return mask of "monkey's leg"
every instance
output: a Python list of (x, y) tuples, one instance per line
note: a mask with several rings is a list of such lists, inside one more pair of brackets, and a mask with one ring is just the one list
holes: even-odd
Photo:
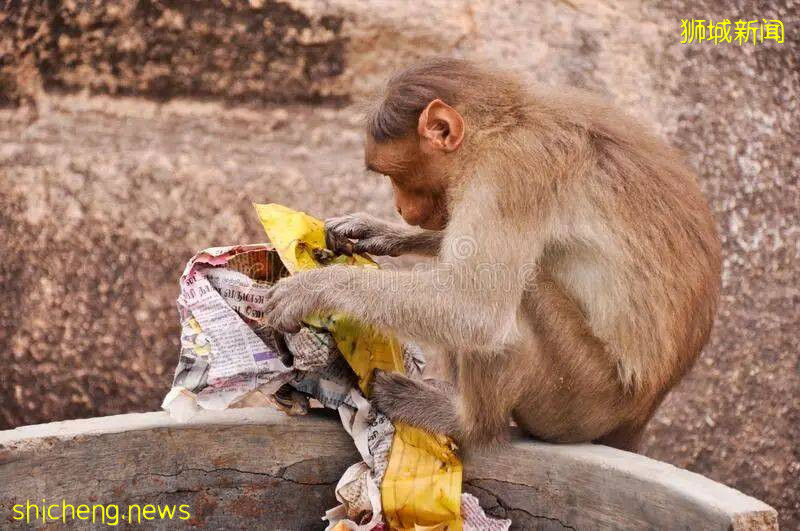
[(425, 378), (423, 381), (427, 384), (435, 388), (444, 394), (454, 396), (457, 392), (455, 385), (447, 381), (431, 378)]
[(516, 378), (509, 376), (507, 368), (512, 365), (510, 355), (488, 355), (484, 353), (472, 353), (460, 359), (458, 373), (458, 394), (455, 387), (447, 382), (438, 381), (434, 384), (411, 379), (395, 373), (377, 373), (373, 389), (374, 402), (378, 408), (392, 420), (405, 422), (433, 433), (442, 433), (450, 436), (462, 445), (482, 447), (500, 441), (507, 435), (513, 400), (518, 395), (509, 388), (516, 385)]
[(400, 421), (423, 429), (432, 433), (446, 434), (458, 440), (461, 434), (455, 402), (453, 400), (455, 393), (445, 393), (439, 387), (439, 381), (435, 386), (423, 381), (413, 380), (400, 374), (381, 371), (375, 373), (373, 385), (373, 404), (392, 421)]
[(538, 279), (530, 298), (528, 308), (534, 314), (531, 320), (538, 340), (537, 345), (529, 355), (530, 379), (538, 383), (524, 391), (521, 402), (514, 408), (514, 417), (522, 428), (536, 436), (553, 442), (586, 442), (602, 438), (615, 446), (629, 448), (634, 444), (654, 407), (651, 398), (626, 387), (619, 378), (618, 362), (610, 348), (594, 335), (582, 311), (554, 279), (543, 273)]
[(458, 382), (460, 405), (461, 443), (470, 447), (487, 447), (507, 440), (512, 410), (520, 395), (519, 367), (515, 352), (509, 351), (497, 353), (470, 352), (460, 357), (458, 365)]

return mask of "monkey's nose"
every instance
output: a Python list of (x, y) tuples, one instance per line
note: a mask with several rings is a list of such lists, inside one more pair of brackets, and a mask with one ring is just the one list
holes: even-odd
[(397, 213), (401, 215), (402, 217), (402, 208), (400, 206), (396, 206), (396, 209)]

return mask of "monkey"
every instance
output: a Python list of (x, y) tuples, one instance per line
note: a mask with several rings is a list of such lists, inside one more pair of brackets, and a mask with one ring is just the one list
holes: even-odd
[(366, 119), (365, 162), (368, 170), (387, 177), (392, 187), (396, 209), (408, 226), (394, 224), (360, 213), (326, 220), (330, 242), (349, 242), (353, 251), (392, 256), (411, 254), (433, 257), (429, 269), (395, 270), (330, 266), (280, 280), (268, 293), (265, 323), (280, 330), (297, 330), (304, 316), (319, 311), (341, 311), (365, 323), (441, 348), (447, 369), (446, 383), (437, 384), (384, 371), (374, 376), (372, 401), (388, 418), (452, 437), (463, 448), (482, 448), (509, 441), (511, 421), (534, 438), (557, 443), (596, 442), (636, 451), (645, 427), (669, 390), (686, 374), (709, 339), (720, 291), (721, 248), (711, 211), (686, 160), (639, 121), (599, 97), (577, 89), (541, 87), (509, 73), (464, 59), (438, 58), (423, 61), (393, 76)]

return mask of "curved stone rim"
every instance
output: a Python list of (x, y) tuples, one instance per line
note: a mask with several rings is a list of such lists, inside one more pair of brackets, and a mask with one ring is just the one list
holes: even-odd
[[(105, 475), (132, 490), (133, 499), (158, 493), (194, 492), (220, 488), (218, 474), (236, 472), (224, 484), (246, 485), (253, 474), (271, 479), (267, 488), (279, 488), (281, 480), (297, 483), (297, 477), (332, 491), (337, 471), (354, 463), (358, 455), (334, 413), (315, 410), (306, 417), (290, 417), (268, 408), (245, 408), (222, 411), (202, 411), (186, 423), (177, 423), (165, 412), (138, 413), (33, 425), (0, 432), (0, 511), (5, 512), (23, 497), (80, 495), (80, 488), (63, 487), (65, 476), (80, 474), (94, 454), (104, 461)], [(777, 512), (765, 503), (705, 477), (646, 457), (595, 444), (553, 445), (515, 436), (511, 446), (493, 454), (470, 455), (465, 458), (464, 489), (476, 495), (491, 514), (509, 517), (520, 527), (571, 528), (636, 528), (777, 529)], [(134, 463), (124, 457), (127, 440), (137, 440), (131, 447), (161, 456), (163, 462), (193, 461), (169, 471), (147, 461)], [(187, 446), (205, 436), (205, 448), (190, 456), (182, 452), (181, 437)], [(92, 492), (104, 492), (103, 476), (94, 475), (84, 480)], [(174, 478), (167, 482), (140, 483), (147, 476)], [(26, 469), (42, 473), (35, 481), (27, 477)], [(222, 455), (230, 461), (224, 467), (218, 466)], [(218, 518), (228, 518), (226, 504)]]

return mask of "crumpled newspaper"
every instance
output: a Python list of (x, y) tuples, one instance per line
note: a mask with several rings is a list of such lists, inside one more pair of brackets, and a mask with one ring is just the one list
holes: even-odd
[[(210, 248), (195, 255), (186, 266), (180, 281), (180, 294), (177, 302), (182, 327), (180, 356), (172, 387), (161, 405), (177, 420), (187, 420), (199, 409), (223, 410), (255, 392), (263, 394), (273, 406), (293, 415), (307, 412), (310, 397), (339, 413), (345, 430), (351, 435), (363, 460), (348, 468), (334, 491), (341, 504), (325, 513), (329, 529), (412, 529), (508, 529), (511, 520), (499, 520), (486, 516), (473, 496), (461, 492), (461, 466), (451, 441), (402, 424), (394, 425), (382, 414), (374, 410), (366, 396), (373, 367), (403, 371), (412, 377), (420, 375), (424, 362), (421, 350), (411, 343), (400, 345), (397, 341), (339, 316), (307, 317), (306, 324), (297, 334), (282, 334), (259, 326), (265, 295), (271, 284), (281, 277), (297, 271), (319, 266), (312, 249), (325, 247), (321, 221), (276, 205), (255, 205), (273, 245), (263, 244)], [(376, 267), (368, 257), (335, 257), (337, 263)]]

